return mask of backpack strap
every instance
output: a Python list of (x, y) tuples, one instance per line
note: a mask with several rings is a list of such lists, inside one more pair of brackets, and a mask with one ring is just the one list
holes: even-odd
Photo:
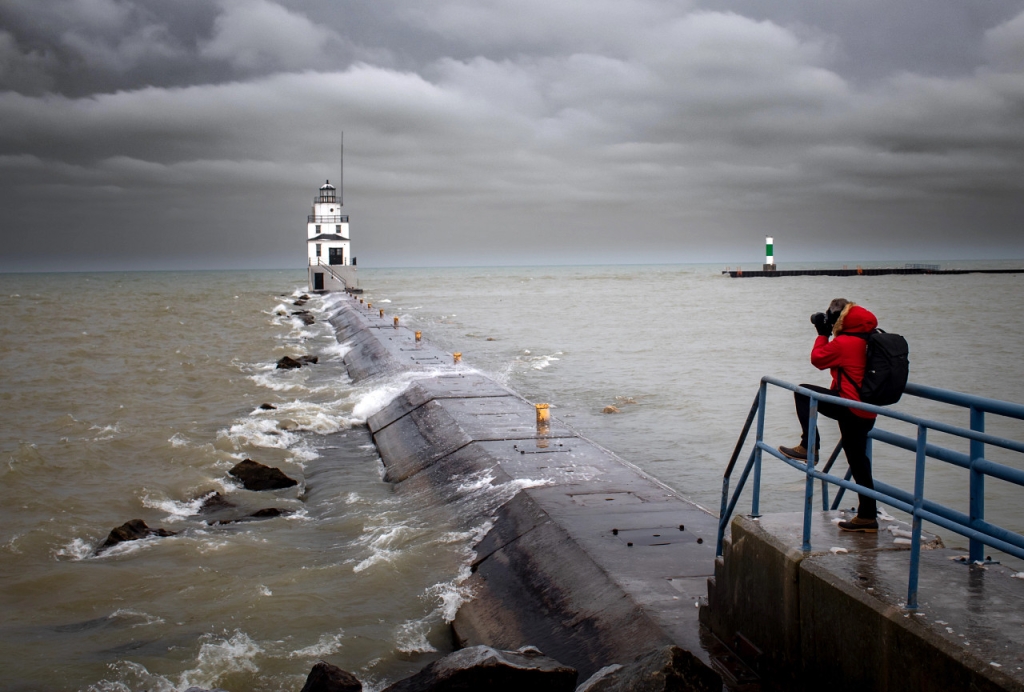
[[(867, 347), (867, 342), (872, 334), (876, 332), (886, 333), (882, 330), (877, 328), (869, 332), (841, 332), (841, 335), (850, 336), (864, 339), (865, 343), (865, 347)], [(837, 366), (836, 369), (838, 371), (837, 386), (840, 397), (841, 395), (841, 380), (844, 375), (854, 386), (859, 392), (859, 388), (856, 383), (845, 371), (842, 367)]]

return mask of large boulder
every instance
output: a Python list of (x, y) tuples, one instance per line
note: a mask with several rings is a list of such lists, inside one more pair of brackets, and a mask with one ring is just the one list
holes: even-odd
[(277, 468), (269, 467), (249, 459), (245, 459), (230, 470), (229, 474), (241, 481), (245, 489), (256, 491), (273, 490), (291, 487), (297, 485), (297, 481), (289, 477)]
[(352, 674), (324, 661), (319, 661), (313, 667), (309, 674), (301, 692), (361, 692), (362, 686), (359, 680)]
[(516, 651), (501, 651), (485, 646), (476, 646), (457, 651), (428, 665), (418, 673), (386, 688), (383, 692), (474, 692), (484, 690), (488, 692), (574, 692), (578, 671), (545, 656), (534, 647), (525, 647)]
[(723, 683), (719, 675), (689, 652), (672, 645), (640, 656), (631, 663), (621, 666), (608, 666), (598, 671), (578, 688), (578, 692), (720, 692)]
[(151, 529), (142, 519), (135, 519), (127, 522), (111, 531), (104, 543), (97, 547), (95, 553), (99, 554), (119, 543), (137, 540), (153, 536), (159, 536), (163, 537), (176, 535), (175, 533), (161, 528)]
[(217, 491), (210, 490), (195, 498), (201, 500), (198, 511), (199, 515), (206, 515), (233, 508), (237, 506)]
[(294, 358), (288, 356), (284, 356), (277, 361), (277, 369), (295, 369), (300, 368), (306, 365), (314, 364), (318, 363), (318, 356), (312, 355), (304, 355)]
[(284, 516), (288, 516), (294, 514), (293, 510), (271, 507), (258, 510), (245, 516), (218, 520), (209, 523), (219, 525), (224, 525)]

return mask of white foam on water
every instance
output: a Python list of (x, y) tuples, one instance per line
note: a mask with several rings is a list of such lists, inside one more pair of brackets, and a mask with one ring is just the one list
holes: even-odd
[(342, 360), (352, 349), (351, 342), (336, 343), (327, 345), (320, 350), (321, 355), (330, 357), (331, 360)]
[(273, 595), (271, 590), (267, 586), (260, 584), (262, 585), (258, 585), (257, 593), (262, 596), (269, 597)]
[(364, 534), (357, 539), (357, 544), (366, 545), (370, 550), (370, 555), (355, 565), (353, 571), (358, 573), (382, 563), (389, 563), (399, 556), (402, 549), (412, 541), (428, 532), (427, 529), (408, 526), (404, 524), (398, 524), (364, 529)]
[(112, 672), (115, 679), (111, 680), (105, 679), (85, 688), (86, 692), (133, 692), (137, 690), (145, 690), (149, 692), (177, 692), (177, 686), (166, 677), (150, 673), (146, 667), (134, 662), (121, 660), (108, 665), (108, 669)]
[(196, 686), (208, 688), (216, 687), (219, 680), (225, 675), (232, 673), (248, 672), (257, 673), (258, 667), (254, 660), (257, 655), (263, 652), (262, 648), (244, 632), (237, 629), (231, 637), (224, 638), (209, 634), (201, 636), (202, 643), (196, 659), (196, 667), (182, 673), (179, 678), (179, 685), (183, 687)]
[(322, 658), (334, 654), (342, 648), (342, 640), (344, 636), (344, 632), (340, 630), (338, 632), (331, 634), (326, 633), (321, 635), (318, 641), (314, 644), (294, 651), (289, 654), (289, 658)]
[(347, 398), (325, 403), (316, 403), (298, 400), (277, 405), (277, 411), (257, 411), (261, 415), (283, 416), (287, 414), (287, 418), (295, 422), (298, 430), (308, 431), (323, 435), (331, 434), (352, 427), (353, 421), (346, 410), (348, 402)]
[(470, 600), (474, 594), (472, 589), (466, 582), (471, 574), (470, 564), (464, 564), (460, 569), (459, 574), (452, 580), (439, 583), (427, 589), (427, 594), (438, 600), (439, 604), (437, 611), (446, 623), (450, 623), (454, 620), (457, 613), (462, 604)]
[[(391, 376), (382, 382), (373, 384), (369, 389), (357, 390), (354, 396), (357, 400), (352, 410), (353, 422), (364, 423), (367, 418), (383, 409), (418, 379), (428, 379), (452, 372), (452, 368), (433, 368), (428, 370), (416, 371), (405, 371)], [(466, 367), (459, 367), (458, 372), (468, 374), (480, 372), (472, 368)]]
[(81, 538), (74, 538), (64, 546), (52, 552), (52, 554), (55, 559), (65, 558), (73, 561), (79, 561), (88, 558), (93, 554), (94, 545)]
[(378, 387), (361, 394), (352, 411), (353, 419), (359, 422), (364, 422), (371, 416), (384, 408), (407, 388), (410, 383), (410, 379), (399, 379), (389, 381)]
[(180, 448), (189, 446), (189, 440), (180, 433), (176, 433), (167, 441), (175, 448)]
[(218, 439), (225, 439), (231, 442), (236, 449), (240, 449), (247, 445), (267, 448), (286, 449), (296, 444), (300, 438), (292, 432), (280, 430), (277, 421), (272, 419), (253, 419), (249, 418), (231, 426), (227, 431), (221, 430), (217, 433)]
[(404, 654), (416, 654), (434, 652), (438, 650), (431, 645), (427, 638), (430, 626), (430, 616), (419, 619), (406, 621), (397, 627), (395, 633), (395, 649)]
[(276, 391), (284, 392), (303, 391), (311, 391), (304, 384), (296, 382), (291, 382), (282, 380), (278, 373), (295, 373), (294, 369), (290, 371), (286, 370), (277, 371), (276, 367), (267, 371), (249, 375), (249, 379), (259, 386)]
[(123, 620), (129, 622), (131, 628), (156, 624), (164, 624), (165, 620), (157, 616), (154, 616), (147, 613), (129, 608), (123, 608), (115, 611), (106, 619), (111, 620)]
[(168, 498), (154, 497), (145, 493), (141, 499), (143, 506), (148, 508), (161, 510), (168, 514), (163, 520), (171, 523), (178, 522), (199, 513), (205, 500), (213, 494), (212, 492), (188, 501), (179, 501)]
[(120, 427), (120, 422), (117, 422), (113, 425), (102, 426), (94, 425), (89, 428), (91, 430), (98, 431), (92, 440), (97, 441), (107, 441), (112, 439), (121, 432)]
[(217, 552), (231, 545), (228, 540), (216, 540), (207, 538), (204, 540), (197, 543), (196, 548), (200, 554), (207, 554)]

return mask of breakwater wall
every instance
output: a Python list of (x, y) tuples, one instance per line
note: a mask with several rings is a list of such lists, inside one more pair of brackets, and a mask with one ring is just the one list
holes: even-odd
[(1024, 273), (1024, 268), (1000, 269), (945, 269), (914, 267), (895, 268), (857, 268), (773, 270), (761, 270), (745, 271), (740, 269), (734, 270), (724, 270), (722, 273), (733, 278), (817, 276), (845, 277), (856, 276), (914, 275), (957, 275), (978, 273), (983, 274), (1015, 274)]
[(697, 610), (707, 592), (707, 578), (713, 574), (717, 519), (643, 472), (554, 419), (539, 427), (534, 405), (492, 379), (453, 364), (453, 356), (415, 338), (415, 333), (354, 299), (343, 301), (329, 319), (340, 340), (353, 346), (343, 360), (355, 381), (405, 371), (423, 372), (402, 393), (367, 421), (391, 482), (427, 489), (445, 497), (456, 480), (485, 471), (493, 484), (517, 484), (521, 489), (496, 512), (489, 529), (477, 546), (471, 574), (464, 585), (472, 595), (459, 609), (452, 626), (460, 646), (484, 644), (508, 650), (530, 645), (579, 671), (581, 681), (606, 665), (627, 661), (672, 643), (690, 653), (690, 677), (707, 689), (720, 689), (722, 682), (712, 663), (713, 642), (702, 641)]

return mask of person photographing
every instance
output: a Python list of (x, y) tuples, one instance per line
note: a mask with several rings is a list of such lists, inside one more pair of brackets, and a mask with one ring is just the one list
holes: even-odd
[[(839, 297), (831, 302), (826, 312), (812, 314), (811, 321), (818, 333), (811, 352), (811, 364), (820, 370), (830, 369), (832, 384), (830, 389), (810, 384), (800, 384), (802, 388), (861, 402), (860, 389), (865, 372), (867, 344), (865, 337), (877, 328), (877, 319), (869, 310)], [(867, 455), (868, 432), (874, 427), (876, 415), (862, 410), (825, 402), (818, 402), (818, 413), (838, 421), (844, 451), (856, 484), (870, 489), (874, 488), (870, 460)], [(876, 501), (872, 498), (860, 494), (856, 518), (837, 524), (843, 531), (874, 533), (878, 530)], [(802, 430), (800, 444), (792, 448), (783, 446), (778, 448), (783, 455), (798, 461), (806, 461), (808, 452), (808, 428), (810, 400), (806, 395), (794, 393), (796, 411)]]

